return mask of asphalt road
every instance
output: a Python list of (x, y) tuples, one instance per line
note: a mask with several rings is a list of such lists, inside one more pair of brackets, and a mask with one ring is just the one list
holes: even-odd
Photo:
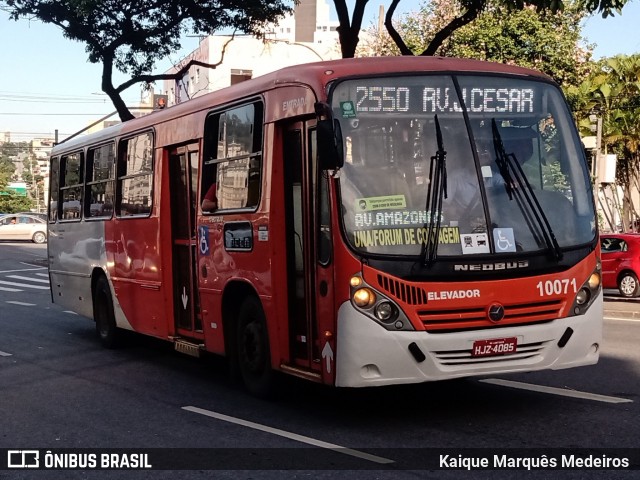
[(62, 469), (35, 472), (24, 469), (0, 470), (0, 479), (135, 478), (155, 479), (246, 478), (445, 478), (560, 478), (639, 478), (639, 471), (602, 470), (496, 469), (457, 469), (439, 464), (439, 453), (495, 456), (506, 449), (508, 455), (550, 456), (593, 449), (601, 456), (638, 455), (640, 424), (640, 319), (636, 321), (638, 301), (607, 300), (605, 304), (604, 337), (600, 362), (590, 367), (417, 385), (353, 390), (337, 390), (283, 378), (279, 397), (269, 402), (253, 398), (228, 379), (225, 361), (216, 357), (196, 359), (178, 354), (165, 343), (135, 335), (129, 336), (123, 349), (105, 350), (99, 346), (92, 322), (51, 304), (44, 264), (47, 246), (0, 242), (0, 449), (31, 450), (101, 455), (114, 449), (149, 453), (155, 471), (122, 470)]

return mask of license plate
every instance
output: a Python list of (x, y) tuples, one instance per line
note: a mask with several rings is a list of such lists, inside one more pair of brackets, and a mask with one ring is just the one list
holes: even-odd
[(506, 338), (502, 338), (483, 340), (478, 340), (473, 343), (472, 353), (472, 357), (476, 357), (495, 356), (515, 353), (517, 348), (517, 337), (508, 337)]

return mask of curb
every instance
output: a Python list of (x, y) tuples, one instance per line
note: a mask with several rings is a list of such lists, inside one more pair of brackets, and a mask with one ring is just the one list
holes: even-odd
[(613, 296), (605, 296), (603, 297), (605, 302), (610, 301), (618, 302), (633, 303), (638, 303), (640, 306), (640, 298), (633, 298)]

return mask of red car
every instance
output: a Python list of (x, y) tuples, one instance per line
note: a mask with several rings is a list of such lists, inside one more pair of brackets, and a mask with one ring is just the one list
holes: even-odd
[(623, 296), (628, 297), (637, 297), (640, 293), (640, 284), (639, 280), (640, 272), (640, 234), (602, 234), (600, 237), (602, 257), (603, 288), (608, 289), (618, 289)]

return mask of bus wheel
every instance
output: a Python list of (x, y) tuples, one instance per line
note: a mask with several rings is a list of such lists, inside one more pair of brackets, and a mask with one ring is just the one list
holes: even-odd
[(620, 279), (618, 284), (619, 290), (622, 295), (626, 297), (636, 297), (640, 292), (640, 284), (637, 277), (634, 273), (630, 272), (625, 272)]
[(118, 345), (119, 333), (116, 325), (112, 298), (111, 293), (107, 279), (102, 275), (96, 283), (93, 299), (94, 317), (97, 333), (101, 343), (106, 348), (114, 348)]
[(261, 397), (267, 397), (271, 394), (273, 386), (273, 372), (271, 368), (269, 343), (264, 313), (259, 301), (254, 297), (249, 297), (242, 304), (238, 315), (237, 348), (237, 357), (240, 373), (245, 387), (251, 394)]

